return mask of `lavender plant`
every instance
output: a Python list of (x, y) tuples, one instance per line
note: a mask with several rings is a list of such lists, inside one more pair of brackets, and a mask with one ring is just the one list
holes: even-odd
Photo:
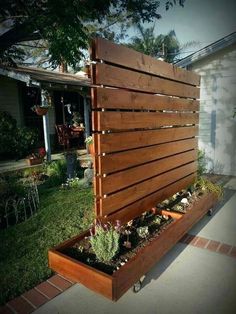
[(90, 243), (95, 254), (98, 259), (99, 260), (103, 262), (107, 262), (111, 261), (114, 256), (118, 253), (119, 249), (119, 241), (120, 237), (119, 228), (119, 224), (116, 224), (116, 226), (114, 226), (110, 224), (100, 225), (102, 224), (96, 224), (94, 234), (91, 229), (90, 231), (91, 235), (90, 239)]

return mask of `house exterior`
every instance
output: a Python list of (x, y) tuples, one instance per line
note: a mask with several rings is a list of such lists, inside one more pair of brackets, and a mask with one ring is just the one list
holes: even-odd
[(236, 176), (236, 116), (234, 117), (236, 105), (236, 32), (233, 33), (194, 53), (188, 56), (176, 63), (177, 66), (184, 67), (195, 72), (201, 76), (200, 108), (199, 148), (205, 151), (208, 171), (219, 174)]
[(15, 68), (5, 67), (0, 67), (0, 110), (9, 112), (17, 122), (17, 126), (26, 126), (39, 129), (42, 141), (45, 137), (43, 126), (43, 119), (30, 109), (35, 105), (40, 105), (42, 88), (49, 91), (52, 99), (52, 107), (47, 113), (48, 131), (52, 146), (56, 141), (56, 132), (55, 125), (69, 123), (73, 112), (78, 112), (82, 116), (85, 129), (84, 136), (90, 136), (90, 100), (89, 91), (90, 83), (89, 78), (71, 74), (20, 66)]

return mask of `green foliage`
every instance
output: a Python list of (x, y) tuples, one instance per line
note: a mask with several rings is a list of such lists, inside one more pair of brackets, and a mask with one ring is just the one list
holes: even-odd
[(17, 159), (25, 156), (30, 153), (33, 147), (35, 147), (38, 137), (37, 131), (29, 128), (23, 127), (21, 128), (17, 127), (16, 120), (12, 118), (10, 114), (6, 112), (0, 111), (0, 155), (2, 158), (11, 157)]
[(177, 39), (174, 31), (171, 31), (166, 35), (161, 34), (156, 36), (154, 32), (155, 25), (149, 28), (145, 28), (138, 24), (137, 26), (140, 36), (136, 36), (131, 38), (131, 42), (127, 46), (145, 54), (149, 55), (153, 57), (162, 57), (165, 61), (169, 62), (173, 62), (175, 56), (179, 53), (180, 49), (180, 45), (178, 39)]
[(117, 253), (119, 249), (119, 243), (120, 235), (118, 231), (111, 225), (104, 227), (100, 225), (96, 225), (95, 228), (95, 234), (90, 236), (90, 241), (92, 248), (96, 255), (99, 260), (103, 262), (109, 262)]
[(199, 178), (200, 177), (206, 172), (206, 159), (205, 152), (202, 150), (198, 150), (198, 168), (197, 172)]
[(6, 112), (0, 111), (0, 156), (4, 157), (6, 155), (14, 155), (14, 149), (16, 133), (16, 121), (10, 114)]
[(63, 183), (66, 179), (66, 172), (67, 168), (65, 159), (61, 159), (61, 160), (52, 161), (52, 162), (46, 164), (45, 167), (45, 171), (46, 173), (49, 177), (45, 184), (46, 184), (47, 187), (52, 187), (57, 186)]
[(93, 203), (93, 194), (91, 189), (82, 189), (75, 193), (68, 193), (68, 191), (51, 188), (50, 189), (39, 186), (40, 196), (40, 208), (38, 212), (27, 221), (4, 230), (0, 230), (0, 250), (1, 254), (0, 263), (0, 305), (32, 288), (53, 274), (48, 267), (47, 253), (48, 249), (75, 235), (88, 228), (91, 224), (94, 217), (92, 209)]
[[(160, 2), (155, 0), (139, 1), (141, 0), (109, 0), (97, 1), (91, 0), (85, 1), (77, 0), (71, 1), (69, 6), (67, 0), (53, 0), (49, 1), (41, 0), (24, 0), (24, 2), (20, 1), (13, 1), (14, 4), (9, 5), (8, 1), (2, 1), (0, 9), (0, 16), (2, 23), (11, 21), (12, 28), (10, 32), (2, 35), (2, 42), (0, 46), (0, 60), (10, 63), (18, 56), (22, 57), (22, 51), (25, 46), (13, 45), (22, 41), (43, 40), (47, 42), (46, 48), (49, 61), (53, 67), (66, 63), (74, 68), (78, 62), (83, 56), (83, 49), (88, 48), (89, 37), (99, 35), (111, 39), (118, 39), (117, 32), (114, 32), (114, 25), (120, 26), (121, 36), (125, 34), (127, 29), (134, 24), (142, 22), (150, 22), (161, 17), (159, 11)], [(167, 9), (176, 4), (183, 6), (184, 0), (174, 1), (164, 1)], [(44, 46), (41, 51), (46, 51)]]
[(38, 132), (37, 131), (26, 127), (21, 127), (23, 128), (17, 128), (16, 133), (16, 138), (15, 153), (17, 158), (21, 158), (24, 157), (31, 152), (33, 148), (37, 145), (38, 136)]
[(93, 144), (93, 137), (91, 136), (89, 136), (85, 139), (85, 143), (88, 145)]
[(223, 197), (224, 191), (222, 186), (221, 186), (217, 184), (213, 183), (205, 178), (201, 177), (199, 177), (195, 185), (199, 188), (204, 192), (214, 193), (218, 199), (224, 198)]
[(138, 233), (139, 237), (144, 238), (146, 238), (147, 237), (149, 233), (148, 226), (142, 226), (144, 227), (140, 227), (136, 229), (137, 233)]
[(73, 178), (67, 180), (67, 181), (70, 188), (78, 188), (80, 185), (80, 181), (78, 177)]

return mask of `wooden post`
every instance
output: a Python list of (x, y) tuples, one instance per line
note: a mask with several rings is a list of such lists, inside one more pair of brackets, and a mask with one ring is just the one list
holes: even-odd
[[(51, 162), (51, 148), (50, 143), (49, 126), (49, 120), (48, 113), (45, 115), (43, 115), (43, 122), (44, 140), (46, 153), (47, 161)], [(42, 105), (46, 105), (47, 104), (46, 93), (47, 93), (45, 89), (44, 91), (42, 88), (41, 93), (41, 103)]]
[(85, 137), (87, 137), (91, 135), (90, 130), (89, 115), (89, 109), (88, 102), (86, 97), (87, 96), (83, 97), (84, 108), (84, 112), (85, 128)]

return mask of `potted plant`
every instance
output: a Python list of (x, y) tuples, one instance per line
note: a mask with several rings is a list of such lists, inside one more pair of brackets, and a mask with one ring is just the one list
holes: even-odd
[(50, 106), (41, 106), (35, 105), (32, 107), (31, 108), (37, 115), (41, 116), (46, 115), (48, 111)]
[(51, 106), (51, 99), (50, 92), (46, 90), (41, 90), (41, 105), (34, 105), (34, 106), (30, 108), (39, 115), (41, 116), (46, 115), (48, 111)]
[(86, 138), (85, 141), (85, 142), (90, 154), (93, 155), (94, 155), (94, 151), (93, 138), (94, 137), (90, 136)]
[(45, 156), (46, 156), (46, 152), (44, 147), (40, 147), (37, 151), (32, 153), (28, 156), (27, 157), (27, 161), (28, 165), (32, 166), (33, 165), (41, 164), (42, 163)]

